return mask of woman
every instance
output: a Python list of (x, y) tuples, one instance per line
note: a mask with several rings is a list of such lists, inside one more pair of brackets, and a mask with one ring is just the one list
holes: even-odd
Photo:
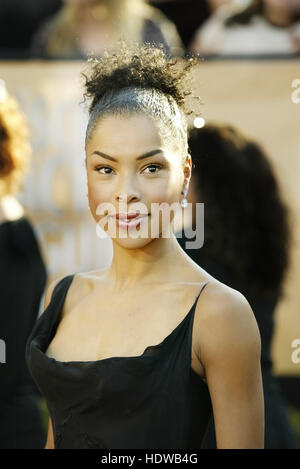
[(248, 55), (299, 54), (300, 50), (300, 9), (299, 2), (292, 0), (252, 0), (247, 8), (233, 12), (231, 8), (226, 6), (217, 10), (197, 32), (189, 48), (192, 51), (204, 54), (235, 55)]
[(148, 6), (144, 0), (65, 0), (61, 9), (51, 18), (39, 28), (32, 41), (32, 51), (35, 56), (57, 59), (85, 59), (91, 54), (101, 56), (106, 50), (119, 48), (118, 40), (125, 40), (128, 44), (133, 43), (151, 42), (162, 45), (170, 54), (175, 56), (183, 54), (183, 46), (175, 26), (161, 11), (153, 7)]
[[(285, 406), (278, 383), (272, 369), (271, 347), (274, 329), (274, 312), (279, 300), (284, 296), (284, 280), (289, 266), (290, 244), (291, 237), (287, 207), (284, 202), (271, 164), (259, 146), (230, 125), (207, 124), (203, 129), (192, 128), (189, 137), (189, 147), (195, 162), (191, 195), (193, 201), (204, 203), (205, 242), (201, 249), (185, 249), (189, 256), (203, 268), (216, 278), (245, 295), (253, 309), (260, 330), (262, 345), (261, 363), (265, 406), (265, 449), (297, 448), (296, 436), (289, 423)], [(210, 448), (215, 447), (215, 438), (212, 424), (203, 445)], [(184, 249), (189, 235), (185, 226), (186, 234), (178, 232), (178, 241)]]
[[(86, 77), (86, 93), (91, 98), (90, 115), (86, 136), (86, 163), (89, 207), (95, 220), (112, 237), (114, 254), (111, 266), (105, 269), (68, 275), (51, 283), (45, 296), (45, 311), (34, 328), (27, 345), (27, 360), (33, 376), (47, 401), (50, 413), (47, 448), (199, 448), (213, 407), (219, 448), (262, 448), (264, 427), (259, 332), (251, 307), (243, 295), (215, 279), (190, 259), (180, 247), (172, 230), (174, 210), (186, 194), (191, 176), (191, 158), (187, 151), (187, 128), (184, 101), (189, 85), (189, 72), (198, 62), (196, 58), (180, 65), (164, 56), (163, 50), (145, 46), (128, 50), (125, 45), (115, 54), (108, 54), (93, 63), (91, 71)], [(159, 203), (164, 209), (163, 213), (156, 209)]]
[(0, 298), (0, 334), (1, 344), (5, 344), (5, 362), (0, 364), (0, 449), (43, 448), (45, 431), (41, 418), (37, 390), (25, 364), (25, 344), (37, 318), (46, 282), (46, 269), (41, 255), (38, 241), (32, 226), (23, 208), (16, 198), (16, 194), (20, 191), (28, 167), (30, 152), (27, 124), (23, 115), (20, 111), (16, 100), (7, 94), (2, 82), (0, 94), (0, 262), (1, 293)]

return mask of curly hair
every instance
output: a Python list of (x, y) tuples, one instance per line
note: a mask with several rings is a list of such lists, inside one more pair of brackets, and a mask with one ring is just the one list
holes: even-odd
[(289, 258), (291, 235), (288, 209), (281, 197), (279, 186), (271, 164), (260, 146), (247, 138), (239, 131), (233, 127), (210, 124), (201, 129), (194, 128), (190, 131), (189, 144), (195, 166), (193, 173), (195, 188), (199, 198), (205, 205), (205, 242), (201, 250), (201, 259), (224, 266), (231, 276), (234, 287), (251, 299), (278, 299), (282, 294), (282, 283), (289, 264)]
[(90, 118), (87, 130), (86, 142), (88, 140), (95, 126), (101, 117), (106, 113), (127, 115), (136, 112), (143, 112), (161, 122), (160, 129), (165, 137), (176, 141), (185, 157), (187, 153), (187, 127), (186, 116), (193, 111), (186, 109), (185, 100), (186, 96), (191, 94), (191, 87), (190, 72), (198, 63), (198, 58), (195, 56), (188, 59), (169, 58), (161, 47), (146, 44), (129, 47), (124, 43), (120, 43), (119, 51), (107, 53), (100, 59), (89, 59), (91, 66), (89, 73), (82, 74), (85, 79), (85, 98), (92, 100), (89, 108)]
[(6, 93), (6, 98), (0, 102), (0, 196), (17, 193), (21, 188), (24, 176), (29, 166), (29, 162), (31, 153), (31, 149), (28, 138), (28, 127), (25, 117), (20, 110), (17, 101)]

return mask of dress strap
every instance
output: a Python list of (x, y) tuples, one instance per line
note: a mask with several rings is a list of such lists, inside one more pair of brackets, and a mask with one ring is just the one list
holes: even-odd
[(188, 355), (187, 360), (188, 358), (188, 368), (190, 368), (192, 355), (192, 343), (193, 329), (195, 313), (196, 308), (198, 300), (201, 294), (204, 289), (210, 282), (208, 280), (201, 288), (201, 289), (195, 301), (194, 305), (192, 309), (192, 314), (191, 314), (188, 326), (187, 341), (187, 349)]
[(49, 303), (46, 308), (39, 317), (36, 322), (31, 332), (27, 342), (27, 351), (31, 342), (37, 335), (41, 336), (46, 340), (53, 330), (59, 318), (61, 311), (67, 292), (75, 274), (71, 274), (62, 278), (55, 286), (52, 293)]
[(60, 300), (64, 301), (66, 295), (71, 283), (72, 283), (75, 274), (71, 274), (64, 277), (56, 284), (54, 289), (53, 290), (49, 304), (49, 305), (53, 302), (62, 301)]
[(197, 301), (199, 297), (203, 290), (210, 282), (208, 280), (202, 287), (197, 298)]

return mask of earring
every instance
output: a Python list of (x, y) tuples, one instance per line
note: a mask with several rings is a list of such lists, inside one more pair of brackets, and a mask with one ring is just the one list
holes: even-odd
[(182, 208), (186, 208), (188, 204), (186, 197), (188, 191), (187, 188), (184, 188), (182, 192), (180, 193), (184, 196), (180, 203)]

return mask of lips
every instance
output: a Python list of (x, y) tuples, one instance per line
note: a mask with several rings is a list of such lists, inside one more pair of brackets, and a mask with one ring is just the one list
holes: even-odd
[(115, 215), (111, 215), (112, 218), (116, 220), (116, 225), (120, 227), (121, 228), (125, 228), (125, 229), (137, 227), (143, 220), (147, 218), (151, 214), (130, 213), (126, 214), (120, 213)]
[(127, 220), (125, 219), (129, 220), (133, 218), (135, 218), (139, 216), (141, 214), (137, 213), (134, 213), (124, 214), (118, 213), (120, 214), (116, 214), (115, 217), (116, 219)]

